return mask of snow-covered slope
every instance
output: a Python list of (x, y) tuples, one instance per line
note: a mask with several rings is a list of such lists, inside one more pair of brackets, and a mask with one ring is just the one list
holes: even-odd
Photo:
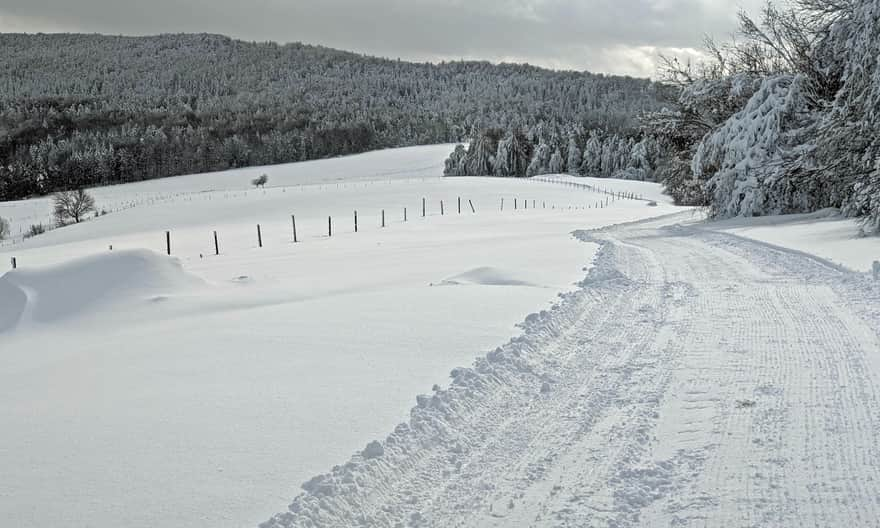
[[(547, 308), (584, 276), (598, 246), (574, 240), (573, 230), (636, 220), (675, 210), (670, 206), (650, 207), (638, 200), (608, 200), (608, 195), (525, 180), (440, 177), (447, 146), (410, 149), (271, 168), (268, 189), (250, 190), (250, 178), (264, 169), (188, 177), (94, 190), (98, 204), (131, 202), (134, 207), (0, 248), (0, 264), (15, 256), (20, 268), (0, 278), (0, 387), (0, 517), (13, 526), (45, 524), (127, 527), (253, 525), (285, 507), (303, 483), (386, 434), (405, 419), (416, 395), (447, 383), (448, 374), (522, 331), (516, 327), (531, 312)], [(18, 218), (39, 210), (48, 215), (48, 201), (2, 204)], [(172, 233), (172, 258), (165, 256), (165, 230)], [(298, 243), (293, 245), (291, 214), (296, 214)], [(220, 255), (214, 256), (213, 231), (218, 231)], [(354, 234), (353, 211), (359, 211), (359, 231)], [(327, 238), (327, 217), (332, 215), (334, 232)], [(258, 247), (256, 225), (260, 223), (263, 247)], [(381, 227), (381, 210), (386, 210), (386, 228)]]
[[(277, 167), (266, 190), (248, 189), (250, 174), (199, 175), (166, 182), (181, 188), (165, 195), (159, 181), (126, 210), (0, 248), (0, 262), (15, 255), (20, 268), (0, 276), (0, 517), (11, 526), (252, 526), (267, 518), (267, 526), (732, 526), (863, 525), (880, 516), (873, 495), (880, 455), (873, 440), (880, 433), (876, 387), (880, 385), (880, 283), (828, 261), (832, 258), (861, 271), (874, 239), (840, 239), (835, 233), (855, 226), (820, 216), (706, 225), (695, 212), (672, 207), (655, 184), (549, 176), (536, 179), (440, 178), (444, 145)], [(140, 190), (118, 187), (94, 190), (99, 199), (123, 203)], [(49, 204), (39, 202), (4, 204), (20, 218)], [(171, 231), (172, 257), (165, 255), (165, 230)], [(323, 176), (335, 173), (346, 179), (329, 184)]]
[(707, 227), (767, 243), (808, 253), (857, 271), (866, 272), (873, 270), (873, 263), (880, 260), (880, 236), (865, 236), (857, 220), (843, 217), (836, 209), (827, 209), (816, 213), (727, 220), (710, 223)]
[(880, 478), (880, 448), (874, 440), (880, 432), (880, 356), (880, 283), (800, 254), (681, 224), (687, 215), (578, 234), (583, 241), (603, 245), (595, 266), (577, 290), (565, 295), (555, 307), (528, 317), (523, 334), (477, 361), (473, 368), (454, 369), (450, 385), (419, 397), (408, 422), (401, 424), (381, 443), (372, 443), (346, 463), (308, 481), (287, 510), (260, 525), (264, 528), (368, 526), (554, 527), (727, 526), (862, 526), (880, 518), (874, 483)]

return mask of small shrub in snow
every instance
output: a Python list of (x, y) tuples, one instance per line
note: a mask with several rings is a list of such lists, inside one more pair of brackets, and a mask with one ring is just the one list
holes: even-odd
[(251, 183), (257, 188), (261, 187), (265, 187), (265, 185), (268, 181), (268, 176), (265, 174), (263, 174), (257, 178), (253, 179)]
[(43, 224), (32, 224), (29, 228), (24, 234), (24, 238), (29, 238), (40, 235), (45, 233), (47, 229)]
[(0, 240), (3, 240), (9, 236), (10, 232), (10, 225), (8, 221), (0, 216)]

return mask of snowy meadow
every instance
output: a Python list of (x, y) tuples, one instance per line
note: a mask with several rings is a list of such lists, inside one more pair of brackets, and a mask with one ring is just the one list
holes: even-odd
[[(373, 152), (353, 157), (191, 176), (93, 190), (98, 206), (115, 212), (23, 241), (17, 238), (0, 247), (0, 262), (16, 257), (19, 268), (0, 277), (0, 345), (3, 351), (0, 457), (1, 516), (17, 527), (41, 522), (98, 526), (160, 526), (253, 525), (285, 507), (304, 481), (344, 460), (406, 419), (417, 395), (446, 384), (451, 369), (466, 365), (521, 331), (516, 326), (530, 313), (548, 307), (586, 275), (597, 246), (576, 240), (570, 233), (674, 212), (654, 184), (590, 179), (604, 192), (527, 179), (442, 178), (442, 163), (450, 145)], [(0, 204), (0, 216), (10, 218), (14, 231), (51, 215), (48, 199)], [(270, 177), (266, 189), (253, 189), (250, 180), (263, 172)], [(639, 194), (646, 200), (614, 198), (610, 193)], [(165, 232), (171, 231), (172, 256), (167, 258)], [(213, 231), (218, 233), (220, 255), (214, 255)], [(291, 215), (296, 215), (297, 241), (294, 245)], [(332, 217), (332, 237), (327, 237), (328, 217)]]

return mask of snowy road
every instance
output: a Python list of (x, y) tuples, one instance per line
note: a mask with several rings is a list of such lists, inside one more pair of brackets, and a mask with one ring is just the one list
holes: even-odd
[(603, 246), (595, 266), (581, 288), (563, 297), (555, 309), (531, 316), (523, 326), (524, 334), (466, 369), (455, 370), (450, 387), (420, 398), (409, 424), (399, 426), (382, 445), (309, 482), (287, 511), (263, 526), (615, 526), (875, 526), (880, 518), (880, 406), (877, 389), (880, 378), (880, 288), (865, 276), (836, 269), (816, 259), (702, 229), (677, 225), (680, 216), (578, 234)]

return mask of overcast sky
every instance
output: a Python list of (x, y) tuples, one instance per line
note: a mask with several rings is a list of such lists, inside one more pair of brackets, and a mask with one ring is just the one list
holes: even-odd
[(385, 57), (413, 60), (476, 59), (523, 62), (549, 67), (653, 77), (658, 53), (688, 56), (698, 53), (705, 33), (725, 40), (736, 28), (736, 13), (741, 7), (754, 14), (765, 0), (303, 0), (1, 0), (0, 5), (0, 32), (91, 32), (134, 35), (180, 32), (217, 32), (246, 40), (312, 43)]

